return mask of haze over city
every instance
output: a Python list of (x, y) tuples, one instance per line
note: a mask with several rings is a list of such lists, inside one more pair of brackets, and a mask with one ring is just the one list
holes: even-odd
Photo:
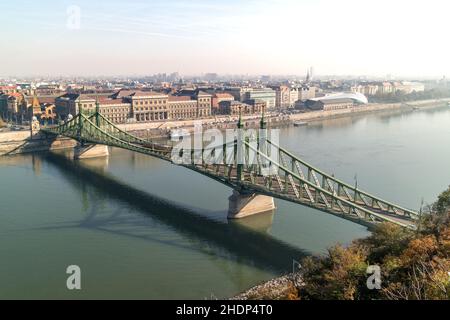
[[(447, 16), (450, 8), (448, 2), (443, 0), (417, 1), (366, 1), (364, 7), (357, 0), (332, 1), (328, 0), (314, 1), (178, 1), (28, 1), (22, 0), (19, 5), (17, 1), (0, 3), (1, 12), (0, 33), (4, 44), (0, 53), (0, 60), (5, 61), (0, 70), (0, 76), (75, 75), (87, 76), (142, 75), (163, 72), (179, 72), (183, 74), (200, 74), (210, 72), (225, 74), (305, 74), (307, 67), (314, 66), (317, 74), (328, 75), (366, 75), (383, 76), (390, 74), (402, 77), (440, 77), (450, 73), (448, 61), (450, 46), (446, 40), (448, 25)], [(73, 16), (79, 13), (79, 19)]]
[(388, 311), (379, 304), (386, 300), (450, 300), (450, 87), (449, 0), (40, 0), (0, 1), (0, 300), (145, 300), (147, 314), (210, 319), (234, 316), (264, 318), (289, 314), (321, 313), (320, 300), (337, 300), (332, 311), (340, 315), (340, 307), (354, 308), (359, 300), (376, 302), (370, 310)]

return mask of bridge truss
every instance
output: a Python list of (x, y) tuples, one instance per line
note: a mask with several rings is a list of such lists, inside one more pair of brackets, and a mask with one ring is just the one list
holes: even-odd
[[(259, 193), (314, 208), (369, 227), (385, 221), (409, 228), (414, 229), (419, 216), (417, 212), (400, 206), (372, 195), (340, 180), (314, 167), (267, 138), (257, 140), (238, 134), (234, 142), (211, 148), (203, 148), (198, 150), (155, 143), (136, 137), (120, 129), (98, 112), (89, 116), (81, 113), (72, 119), (58, 126), (40, 129), (46, 134), (59, 135), (72, 138), (83, 144), (100, 144), (124, 149), (152, 156), (174, 163), (173, 154), (188, 160), (177, 164), (188, 168), (222, 183), (242, 193)], [(263, 172), (270, 168), (270, 175)]]

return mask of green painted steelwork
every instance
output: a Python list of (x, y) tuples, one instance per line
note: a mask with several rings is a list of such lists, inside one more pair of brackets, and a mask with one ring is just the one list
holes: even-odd
[[(259, 193), (318, 209), (369, 227), (384, 221), (390, 222), (401, 226), (414, 229), (419, 215), (415, 211), (399, 206), (363, 191), (356, 186), (352, 186), (314, 167), (266, 138), (265, 129), (256, 143), (239, 130), (237, 137), (233, 142), (225, 144), (222, 147), (198, 150), (178, 150), (169, 145), (152, 143), (132, 135), (120, 129), (102, 115), (98, 111), (88, 116), (81, 113), (69, 121), (59, 126), (41, 129), (45, 134), (61, 135), (75, 139), (81, 143), (100, 144), (121, 148), (149, 155), (177, 164), (172, 161), (172, 153), (178, 154), (182, 157), (191, 157), (190, 161), (186, 161), (179, 165), (188, 168), (222, 183), (242, 193)], [(269, 146), (276, 150), (276, 157), (270, 156)], [(274, 169), (268, 174), (263, 175), (263, 171), (268, 168)], [(264, 117), (261, 121), (261, 128), (265, 128)], [(222, 161), (209, 161), (212, 159), (221, 159)]]

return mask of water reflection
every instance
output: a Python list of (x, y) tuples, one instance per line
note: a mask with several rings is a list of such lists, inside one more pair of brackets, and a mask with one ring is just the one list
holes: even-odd
[(243, 219), (237, 219), (229, 220), (229, 224), (235, 224), (251, 230), (253, 230), (268, 233), (272, 227), (275, 210), (267, 212), (247, 217)]
[[(78, 161), (74, 161), (58, 154), (40, 155), (49, 163), (58, 169), (65, 178), (81, 192), (86, 213), (86, 217), (80, 221), (48, 226), (45, 229), (66, 228), (84, 228), (151, 241), (156, 241), (146, 227), (157, 222), (162, 223), (191, 239), (197, 240), (196, 250), (204, 250), (204, 244), (220, 249), (224, 249), (233, 256), (226, 258), (267, 270), (280, 272), (289, 271), (292, 259), (298, 259), (310, 253), (280, 241), (265, 233), (270, 227), (274, 214), (256, 216), (246, 221), (230, 223), (213, 220), (199, 215), (192, 211), (137, 189), (103, 172)], [(99, 213), (97, 206), (101, 205), (101, 199), (105, 201), (118, 201), (127, 204), (131, 209), (136, 209), (145, 215), (129, 214), (117, 210), (107, 215)], [(175, 246), (182, 246), (192, 250), (192, 246), (185, 246), (183, 243), (163, 242)], [(209, 254), (218, 254), (219, 251), (207, 249)]]

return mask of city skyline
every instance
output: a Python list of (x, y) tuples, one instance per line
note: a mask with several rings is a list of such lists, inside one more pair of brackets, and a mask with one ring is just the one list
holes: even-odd
[(444, 41), (446, 28), (445, 15), (449, 6), (446, 1), (432, 0), (425, 3), (421, 1), (371, 1), (371, 10), (356, 11), (359, 2), (352, 0), (341, 1), (338, 5), (332, 1), (247, 1), (243, 4), (238, 1), (219, 2), (215, 1), (129, 1), (125, 2), (47, 1), (42, 2), (22, 1), (21, 7), (14, 3), (0, 3), (0, 10), (3, 14), (0, 30), (6, 46), (0, 51), (0, 59), (9, 62), (0, 69), (0, 76), (88, 76), (143, 75), (176, 71), (185, 75), (209, 73), (232, 74), (304, 75), (308, 66), (315, 66), (317, 75), (360, 75), (383, 76), (387, 74), (408, 77), (440, 77), (450, 74), (450, 66), (446, 61), (450, 48)]

